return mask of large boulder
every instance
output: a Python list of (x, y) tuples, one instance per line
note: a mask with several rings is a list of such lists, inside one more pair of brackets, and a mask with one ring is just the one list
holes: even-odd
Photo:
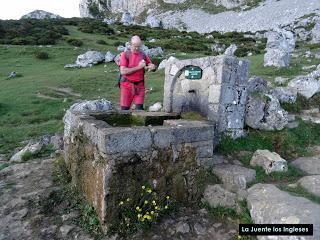
[(314, 175), (312, 176), (306, 176), (302, 178), (298, 181), (298, 184), (309, 192), (319, 197), (320, 197), (320, 175)]
[(299, 76), (295, 78), (288, 83), (288, 87), (289, 87), (294, 90), (308, 99), (310, 98), (319, 91), (320, 85), (320, 81), (318, 81), (315, 79), (311, 77), (305, 76)]
[(225, 55), (234, 56), (235, 51), (237, 50), (237, 46), (235, 44), (231, 44), (225, 51), (224, 53)]
[(84, 113), (97, 112), (101, 112), (108, 111), (112, 110), (112, 104), (110, 101), (103, 99), (98, 100), (84, 101), (73, 104), (70, 108), (71, 111), (74, 112)]
[(105, 56), (103, 53), (96, 51), (87, 51), (86, 53), (78, 56), (76, 62), (76, 64), (80, 66), (81, 67), (90, 67), (104, 61), (105, 60)]
[(289, 66), (290, 60), (290, 53), (294, 50), (295, 44), (295, 39), (293, 33), (291, 32), (280, 29), (276, 29), (273, 31), (268, 33), (267, 36), (268, 38), (266, 50), (267, 51), (264, 57), (264, 66), (287, 67)]
[(105, 56), (105, 61), (106, 63), (114, 61), (114, 60), (116, 56), (116, 54), (115, 56), (112, 52), (108, 51)]
[(152, 28), (162, 28), (162, 24), (161, 20), (155, 17), (156, 16), (149, 15), (151, 16), (148, 16), (146, 20), (146, 24), (150, 26)]
[(145, 50), (145, 52), (149, 57), (153, 57), (162, 56), (164, 53), (161, 47), (155, 47), (157, 48), (153, 48)]
[(315, 174), (320, 175), (320, 155), (315, 155), (317, 156), (307, 157), (301, 157), (296, 159), (292, 162), (290, 163), (294, 166), (307, 173), (308, 174)]
[(133, 23), (133, 16), (128, 12), (124, 12), (122, 15), (121, 19), (121, 23), (123, 23), (123, 25), (127, 25), (126, 26), (134, 24)]
[(275, 96), (279, 101), (279, 102), (284, 103), (295, 103), (296, 101), (297, 95), (297, 91), (288, 87), (276, 87), (276, 88), (271, 90), (271, 94)]
[(212, 45), (211, 48), (212, 51), (217, 53), (221, 53), (225, 51), (226, 46), (223, 44), (216, 43)]
[(214, 185), (208, 185), (205, 190), (203, 196), (202, 202), (208, 203), (211, 207), (215, 208), (220, 207), (233, 208), (231, 209), (239, 210), (239, 206), (237, 202), (237, 194), (231, 192), (223, 188), (221, 184), (218, 184)]
[(288, 122), (287, 112), (281, 108), (280, 104), (277, 98), (271, 95), (267, 94), (263, 94), (259, 95), (249, 95), (248, 100), (246, 106), (246, 110), (245, 123), (250, 127), (255, 129), (272, 130), (280, 130), (284, 128)]
[(250, 163), (251, 166), (260, 166), (264, 169), (266, 174), (269, 174), (273, 172), (283, 172), (288, 170), (288, 168), (286, 160), (282, 158), (281, 157), (280, 155), (274, 152), (270, 152), (269, 150), (257, 150), (253, 155), (251, 160)]
[(240, 190), (245, 190), (247, 186), (247, 184), (251, 182), (255, 179), (256, 175), (255, 169), (251, 169), (243, 167), (238, 165), (228, 164), (216, 164), (212, 169), (212, 173), (218, 177), (222, 182), (224, 187), (225, 188), (230, 191), (236, 192)]
[(265, 55), (264, 56), (264, 66), (268, 66), (283, 67), (288, 67), (290, 63), (290, 54), (289, 52), (282, 49), (268, 49)]
[(250, 93), (256, 92), (257, 93), (266, 93), (268, 89), (268, 85), (266, 80), (262, 78), (257, 76), (252, 76), (248, 81), (247, 88), (247, 92)]
[(313, 224), (313, 236), (300, 238), (293, 236), (289, 238), (286, 236), (258, 236), (258, 240), (266, 240), (297, 239), (320, 239), (320, 205), (302, 197), (297, 197), (280, 190), (272, 184), (257, 184), (248, 189), (247, 205), (252, 219), (255, 224), (266, 224), (264, 223), (273, 224)]
[(51, 137), (50, 135), (46, 135), (38, 139), (34, 139), (30, 140), (26, 146), (22, 149), (16, 153), (10, 158), (10, 162), (20, 162), (24, 160), (23, 157), (26, 155), (24, 154), (29, 154), (34, 155), (40, 152), (42, 149), (50, 144), (51, 144)]

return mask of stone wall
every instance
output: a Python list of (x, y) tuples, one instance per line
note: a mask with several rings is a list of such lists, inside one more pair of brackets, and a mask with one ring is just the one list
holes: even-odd
[[(245, 108), (247, 93), (246, 89), (248, 78), (248, 71), (249, 65), (248, 61), (238, 59), (234, 57), (221, 55), (223, 56), (201, 58), (186, 60), (179, 60), (175, 59), (167, 62), (165, 70), (164, 101), (164, 110), (167, 112), (175, 112), (179, 113), (189, 111), (196, 111), (207, 117), (208, 119), (217, 123), (219, 132), (228, 132), (234, 137), (242, 136), (243, 132)], [(184, 72), (188, 66), (195, 66), (200, 67), (203, 71), (202, 79), (196, 80), (192, 80), (186, 79)]]
[(77, 186), (89, 202), (93, 204), (103, 225), (107, 227), (117, 216), (117, 208), (120, 201), (129, 197), (134, 199), (139, 196), (141, 185), (148, 183), (158, 192), (162, 194), (169, 194), (174, 199), (181, 202), (190, 202), (198, 200), (201, 194), (197, 185), (197, 177), (199, 173), (204, 171), (214, 164), (213, 156), (215, 127), (212, 123), (205, 121), (165, 120), (162, 126), (128, 127), (112, 127), (105, 122), (87, 114), (78, 114), (68, 110), (64, 118), (65, 126), (64, 138), (65, 160), (72, 176), (73, 184)]

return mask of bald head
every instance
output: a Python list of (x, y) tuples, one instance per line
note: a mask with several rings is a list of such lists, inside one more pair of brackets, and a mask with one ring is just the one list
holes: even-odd
[(141, 44), (142, 44), (141, 40), (139, 36), (136, 35), (132, 37), (131, 40), (131, 50), (134, 52), (139, 52), (140, 50)]
[(132, 37), (131, 40), (131, 44), (135, 44), (133, 43), (137, 44), (141, 44), (141, 40), (139, 36), (136, 35)]

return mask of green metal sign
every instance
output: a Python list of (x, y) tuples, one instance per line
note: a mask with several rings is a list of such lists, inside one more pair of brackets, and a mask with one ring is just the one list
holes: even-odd
[(201, 79), (202, 77), (202, 69), (200, 67), (194, 66), (189, 66), (187, 67), (186, 67), (185, 71), (185, 75), (186, 79), (195, 80)]

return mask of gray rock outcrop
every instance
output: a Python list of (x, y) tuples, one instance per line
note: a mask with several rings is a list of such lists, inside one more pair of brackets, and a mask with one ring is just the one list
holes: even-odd
[(268, 38), (267, 45), (266, 49), (267, 51), (264, 57), (264, 66), (287, 67), (289, 66), (290, 60), (290, 53), (294, 50), (295, 44), (295, 39), (293, 33), (291, 32), (279, 29), (276, 29), (276, 30), (268, 33), (267, 36)]
[(23, 156), (28, 153), (31, 154), (35, 154), (41, 151), (42, 147), (43, 149), (44, 143), (41, 141), (37, 142), (35, 142), (31, 143), (31, 142), (21, 150), (13, 155), (10, 159), (10, 162), (21, 162), (23, 160)]
[(304, 76), (299, 76), (293, 79), (288, 83), (288, 87), (289, 87), (308, 99), (310, 98), (319, 91), (320, 85), (320, 81), (317, 80), (312, 77)]
[[(93, 14), (103, 15), (102, 17), (112, 14), (117, 14), (125, 12), (129, 12), (133, 16), (139, 16), (142, 12), (146, 11), (148, 16), (153, 16), (162, 21), (164, 28), (179, 28), (202, 33), (206, 33), (214, 31), (227, 32), (237, 31), (244, 32), (249, 31), (254, 32), (262, 30), (270, 30), (282, 25), (287, 25), (304, 16), (311, 13), (319, 12), (320, 4), (318, 0), (311, 0), (305, 1), (295, 0), (265, 1), (260, 5), (244, 11), (227, 11), (216, 14), (212, 14), (204, 11), (195, 6), (182, 11), (176, 10), (177, 11), (164, 10), (157, 0), (80, 0), (80, 17), (93, 17)], [(214, 0), (206, 3), (206, 8), (215, 9), (219, 6), (227, 8), (242, 7), (249, 1), (243, 0)], [(180, 4), (185, 4), (183, 0), (167, 0), (163, 3)]]
[(311, 32), (311, 36), (312, 38), (311, 42), (314, 43), (320, 43), (320, 18), (316, 23), (314, 27)]
[(146, 24), (150, 26), (152, 28), (162, 28), (162, 24), (161, 20), (151, 15), (152, 16), (148, 16), (146, 20)]
[(264, 79), (258, 76), (254, 76), (254, 77), (249, 78), (247, 88), (248, 93), (266, 93), (268, 89), (268, 82)]
[[(272, 184), (256, 184), (248, 189), (247, 205), (250, 212), (251, 217), (255, 224), (263, 224), (267, 223), (272, 224), (294, 224), (313, 223), (313, 236), (305, 236), (304, 239), (320, 239), (320, 205), (312, 202), (305, 198), (293, 196), (286, 192), (280, 190)], [(258, 240), (273, 240), (288, 239), (287, 237), (277, 236), (259, 236)], [(300, 239), (295, 237), (291, 239)]]
[(40, 10), (37, 10), (33, 11), (27, 14), (22, 16), (21, 19), (52, 19), (63, 18), (60, 16), (46, 11)]
[(213, 185), (208, 185), (205, 190), (203, 196), (202, 202), (208, 203), (211, 207), (216, 208), (220, 206), (223, 207), (235, 209), (235, 210), (240, 208), (239, 207), (237, 201), (237, 194), (231, 192), (225, 189), (220, 184), (217, 184)]
[(99, 100), (84, 101), (77, 103), (73, 104), (70, 108), (71, 111), (74, 112), (84, 113), (97, 112), (101, 112), (108, 111), (112, 110), (112, 104), (110, 101), (103, 99), (101, 99)]
[(218, 164), (213, 166), (212, 173), (214, 174), (222, 181), (224, 188), (225, 188), (230, 191), (237, 192), (237, 191), (246, 189), (248, 183), (249, 183), (255, 179), (256, 173), (254, 169), (251, 169), (243, 167), (238, 165), (228, 164)]
[(284, 103), (295, 103), (296, 101), (297, 95), (297, 91), (288, 87), (277, 87), (271, 90), (271, 94), (275, 96), (279, 101), (279, 102)]
[(114, 61), (114, 60), (116, 56), (116, 54), (115, 56), (112, 52), (108, 51), (105, 56), (105, 61), (106, 63)]
[(122, 24), (128, 26), (133, 24), (133, 16), (128, 12), (124, 12), (121, 18), (121, 22), (124, 23)]
[(264, 169), (266, 174), (269, 174), (273, 172), (284, 172), (288, 170), (287, 161), (284, 159), (278, 154), (274, 152), (270, 152), (269, 150), (257, 150), (253, 155), (251, 159), (250, 164), (252, 166), (260, 166)]
[(30, 140), (26, 146), (16, 153), (10, 158), (10, 162), (20, 162), (24, 160), (23, 157), (24, 159), (25, 154), (30, 154), (34, 155), (38, 153), (50, 144), (52, 145), (52, 149), (55, 150), (62, 150), (63, 148), (63, 138), (61, 134), (56, 134), (52, 136), (50, 135), (46, 135), (42, 136), (40, 139), (34, 139)]
[(224, 53), (225, 55), (234, 56), (235, 51), (237, 50), (237, 46), (235, 44), (231, 44), (225, 51)]
[(319, 197), (320, 197), (320, 175), (314, 175), (312, 176), (306, 176), (302, 178), (298, 181), (298, 184), (309, 192)]
[(294, 166), (307, 173), (308, 174), (315, 174), (320, 175), (320, 155), (315, 155), (317, 156), (307, 157), (302, 157), (298, 158), (292, 162), (290, 163)]
[(271, 95), (267, 94), (260, 95), (250, 95), (247, 102), (246, 109), (245, 123), (250, 127), (255, 129), (272, 130), (280, 130), (284, 128), (288, 122), (287, 116), (287, 112), (281, 108), (280, 104), (277, 98)]
[(76, 62), (76, 64), (80, 66), (81, 67), (85, 68), (86, 67), (90, 67), (104, 61), (105, 60), (105, 56), (103, 53), (96, 51), (87, 51), (86, 53), (78, 56)]

